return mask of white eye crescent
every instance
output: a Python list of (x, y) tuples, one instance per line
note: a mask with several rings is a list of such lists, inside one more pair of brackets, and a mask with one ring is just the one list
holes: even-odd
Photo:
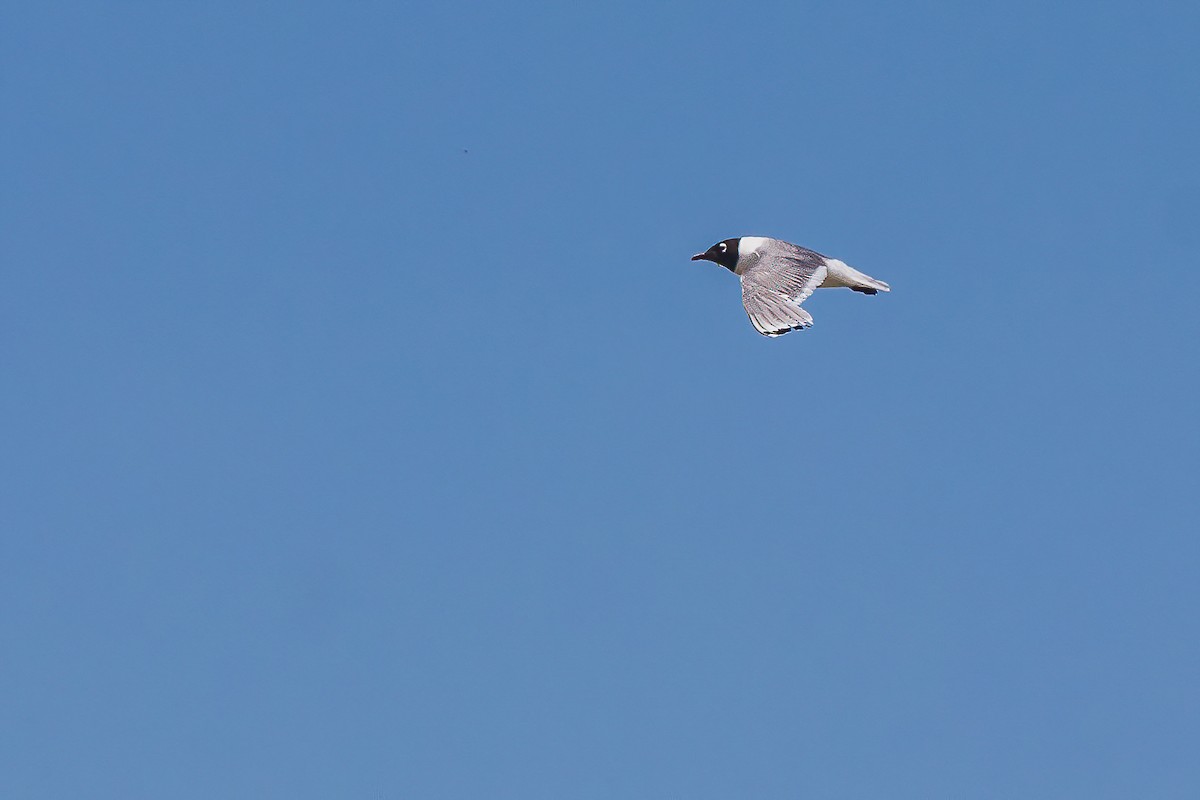
[(727, 247), (725, 243), (720, 243), (718, 246), (721, 252), (725, 252), (727, 249)]

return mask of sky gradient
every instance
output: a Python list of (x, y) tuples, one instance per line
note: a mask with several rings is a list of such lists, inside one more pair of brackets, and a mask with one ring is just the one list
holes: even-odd
[[(0, 716), (0, 796), (52, 798), (859, 798), (1193, 798), (1200, 795), (1200, 551), (1195, 528), (1200, 505), (1200, 269), (1200, 11), (1192, 4), (609, 3), (593, 8), (490, 3), (25, 4), (0, 17), (0, 370)], [(769, 341), (749, 326), (733, 276), (689, 256), (728, 236), (779, 236), (846, 261), (893, 286), (886, 296), (821, 290), (806, 302), (816, 327)]]

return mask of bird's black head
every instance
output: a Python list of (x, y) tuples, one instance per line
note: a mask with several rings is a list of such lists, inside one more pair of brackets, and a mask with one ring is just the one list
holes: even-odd
[(735, 269), (738, 259), (738, 252), (739, 238), (733, 238), (724, 240), (714, 245), (704, 252), (693, 256), (690, 260), (708, 260), (723, 266), (732, 271)]

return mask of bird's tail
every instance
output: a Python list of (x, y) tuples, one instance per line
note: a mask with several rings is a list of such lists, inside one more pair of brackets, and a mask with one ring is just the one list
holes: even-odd
[(890, 287), (887, 283), (860, 273), (862, 281), (849, 287), (854, 291), (873, 295), (879, 292), (890, 292)]
[(822, 285), (832, 287), (842, 286), (850, 288), (855, 291), (873, 295), (879, 292), (890, 292), (890, 286), (885, 282), (874, 278), (863, 273), (839, 260), (830, 259), (827, 263), (828, 271), (828, 276)]

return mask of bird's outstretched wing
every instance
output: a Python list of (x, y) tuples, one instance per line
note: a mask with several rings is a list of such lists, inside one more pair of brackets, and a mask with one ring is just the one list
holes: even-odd
[(813, 324), (811, 314), (799, 307), (825, 279), (827, 274), (825, 259), (817, 253), (796, 247), (796, 253), (764, 253), (758, 260), (747, 267), (740, 275), (744, 307), (752, 323), (759, 333), (772, 337), (781, 335), (791, 330), (807, 328)]

